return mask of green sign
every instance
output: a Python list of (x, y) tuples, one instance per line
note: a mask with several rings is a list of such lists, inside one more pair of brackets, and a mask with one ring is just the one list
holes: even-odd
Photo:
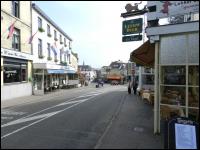
[(123, 36), (122, 38), (122, 42), (136, 41), (138, 41), (142, 40), (142, 35), (135, 35), (131, 36)]
[(122, 34), (125, 35), (140, 33), (142, 32), (142, 28), (143, 20), (142, 18), (137, 18), (139, 19), (127, 20), (122, 22)]

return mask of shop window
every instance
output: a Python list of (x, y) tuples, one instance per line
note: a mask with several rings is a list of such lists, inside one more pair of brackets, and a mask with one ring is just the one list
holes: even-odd
[(16, 51), (20, 51), (20, 30), (15, 28), (14, 29), (12, 40), (12, 48)]
[(144, 73), (151, 73), (151, 68), (146, 68), (145, 66), (144, 71)]
[(185, 85), (186, 83), (186, 71), (185, 66), (162, 66), (161, 71), (161, 82), (162, 84), (173, 85)]
[(188, 112), (188, 117), (192, 120), (198, 122), (199, 122), (199, 109), (189, 109)]
[(143, 84), (149, 85), (153, 85), (154, 83), (154, 75), (149, 74), (151, 75), (147, 74), (146, 75), (142, 75), (142, 80)]
[(183, 117), (184, 117), (186, 113), (185, 109), (184, 107), (170, 106), (165, 105), (161, 105), (160, 108), (160, 115), (161, 119), (168, 120), (172, 119), (174, 117), (178, 117), (176, 116)]
[(187, 44), (186, 36), (184, 35), (176, 35), (172, 36), (165, 36), (161, 38), (160, 47), (160, 63), (163, 64), (185, 64), (186, 62), (186, 58)]
[(187, 84), (194, 86), (200, 85), (199, 84), (199, 66), (189, 66), (189, 70), (188, 77), (189, 83)]
[(22, 64), (21, 67), (21, 81), (27, 81), (27, 65), (26, 64)]
[(185, 95), (186, 91), (185, 87), (171, 86), (161, 86), (161, 104), (177, 105), (178, 106), (185, 106)]
[(19, 1), (12, 1), (12, 13), (15, 17), (19, 18)]
[(14, 63), (16, 64), (9, 63), (5, 63), (4, 66), (4, 83), (9, 83), (18, 82), (27, 81), (27, 65), (25, 64), (20, 64)]
[(194, 107), (198, 108), (199, 106), (199, 87), (189, 87), (188, 94), (189, 107)]

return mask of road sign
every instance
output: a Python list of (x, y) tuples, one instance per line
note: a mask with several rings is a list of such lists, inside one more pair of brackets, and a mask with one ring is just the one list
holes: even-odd
[(122, 42), (136, 41), (138, 41), (142, 40), (142, 35), (135, 35), (131, 36), (123, 36), (122, 38)]
[(142, 31), (142, 25), (143, 19), (141, 18), (137, 18), (139, 19), (126, 20), (122, 22), (122, 34), (124, 35), (128, 35), (132, 34), (141, 33)]

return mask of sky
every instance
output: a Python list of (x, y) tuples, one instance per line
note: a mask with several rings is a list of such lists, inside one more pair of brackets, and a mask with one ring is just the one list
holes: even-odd
[[(143, 44), (143, 41), (122, 42), (122, 23), (125, 19), (121, 17), (121, 13), (125, 13), (126, 12), (125, 8), (126, 4), (130, 3), (133, 5), (140, 1), (33, 1), (33, 3), (36, 3), (50, 18), (72, 38), (72, 52), (78, 53), (79, 61), (79, 65), (86, 64), (84, 65), (89, 65), (94, 68), (100, 68), (103, 66), (109, 66), (111, 62), (115, 61), (120, 60), (124, 62), (128, 62), (131, 52)], [(144, 0), (138, 9), (142, 9), (146, 3)], [(126, 18), (126, 20), (134, 19), (139, 17), (130, 18)]]

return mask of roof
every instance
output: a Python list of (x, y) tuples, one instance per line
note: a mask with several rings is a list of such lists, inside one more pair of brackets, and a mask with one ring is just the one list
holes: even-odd
[(50, 17), (48, 17), (34, 2), (32, 5), (32, 8), (36, 11), (49, 22), (59, 31), (66, 37), (71, 41), (73, 40), (58, 26)]

